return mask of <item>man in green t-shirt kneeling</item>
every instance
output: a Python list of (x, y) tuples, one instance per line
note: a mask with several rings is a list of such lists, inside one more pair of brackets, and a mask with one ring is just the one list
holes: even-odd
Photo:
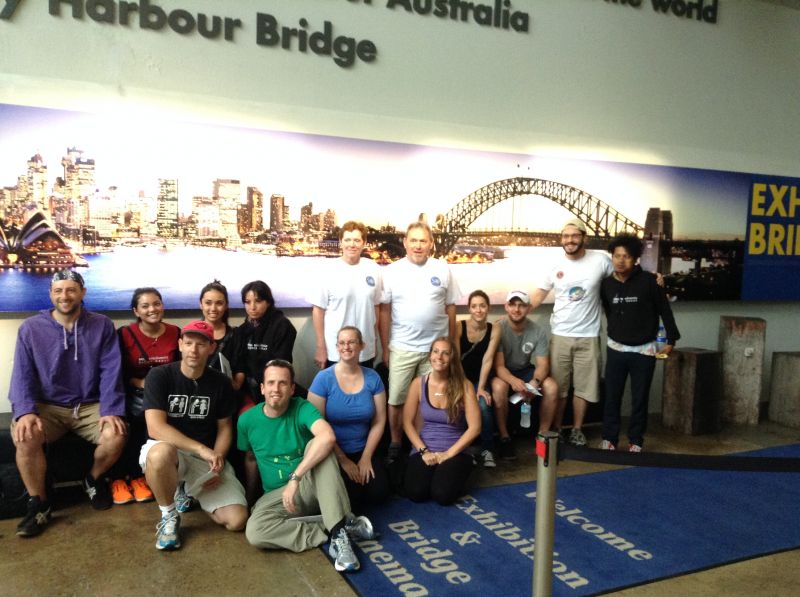
[(266, 549), (284, 549), (300, 552), (316, 547), (330, 540), (329, 554), (334, 560), (336, 571), (356, 571), (360, 566), (349, 539), (366, 540), (375, 538), (372, 524), (365, 516), (354, 517), (333, 450), (336, 440), (333, 430), (313, 405), (294, 395), (294, 369), (288, 361), (276, 359), (266, 363), (261, 389), (266, 401), (245, 412), (238, 420), (238, 448), (246, 453), (245, 462), (248, 498), (254, 499), (258, 492), (259, 475), (264, 492), (254, 505), (246, 529), (246, 537), (253, 546)]

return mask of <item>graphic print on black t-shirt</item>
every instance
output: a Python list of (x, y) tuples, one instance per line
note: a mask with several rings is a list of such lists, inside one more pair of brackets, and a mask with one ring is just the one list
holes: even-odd
[(168, 398), (168, 417), (181, 417), (185, 415), (188, 402), (188, 396), (184, 395), (177, 395), (171, 394)]
[(209, 412), (210, 398), (203, 396), (192, 396), (190, 402), (189, 413), (189, 417), (197, 419), (200, 418), (205, 418)]

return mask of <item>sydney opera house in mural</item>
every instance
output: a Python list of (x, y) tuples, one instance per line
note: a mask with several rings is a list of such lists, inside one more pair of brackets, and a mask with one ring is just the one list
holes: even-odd
[(79, 256), (75, 255), (69, 246), (53, 227), (44, 214), (37, 212), (20, 227), (14, 224), (8, 226), (0, 223), (0, 267), (21, 269), (33, 271), (46, 271), (84, 265), (87, 263)]

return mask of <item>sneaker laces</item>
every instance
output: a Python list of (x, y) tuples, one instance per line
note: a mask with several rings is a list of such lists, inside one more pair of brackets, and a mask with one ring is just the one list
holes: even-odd
[(164, 534), (171, 535), (176, 533), (176, 529), (179, 518), (177, 512), (174, 512), (162, 517), (156, 526), (156, 535)]
[(343, 557), (346, 559), (354, 559), (355, 557), (349, 538), (345, 529), (341, 528), (333, 541), (336, 547), (337, 557)]

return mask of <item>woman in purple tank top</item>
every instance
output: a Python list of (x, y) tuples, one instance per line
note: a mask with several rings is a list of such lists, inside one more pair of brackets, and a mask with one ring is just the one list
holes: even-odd
[(481, 417), (473, 386), (465, 377), (454, 343), (448, 337), (440, 337), (433, 342), (430, 354), (432, 373), (416, 378), (410, 386), (403, 412), (404, 430), (413, 447), (405, 477), (405, 494), (411, 499), (418, 502), (433, 499), (441, 505), (451, 504), (462, 494), (467, 479), (473, 467), (473, 460), (466, 450), (480, 433)]

